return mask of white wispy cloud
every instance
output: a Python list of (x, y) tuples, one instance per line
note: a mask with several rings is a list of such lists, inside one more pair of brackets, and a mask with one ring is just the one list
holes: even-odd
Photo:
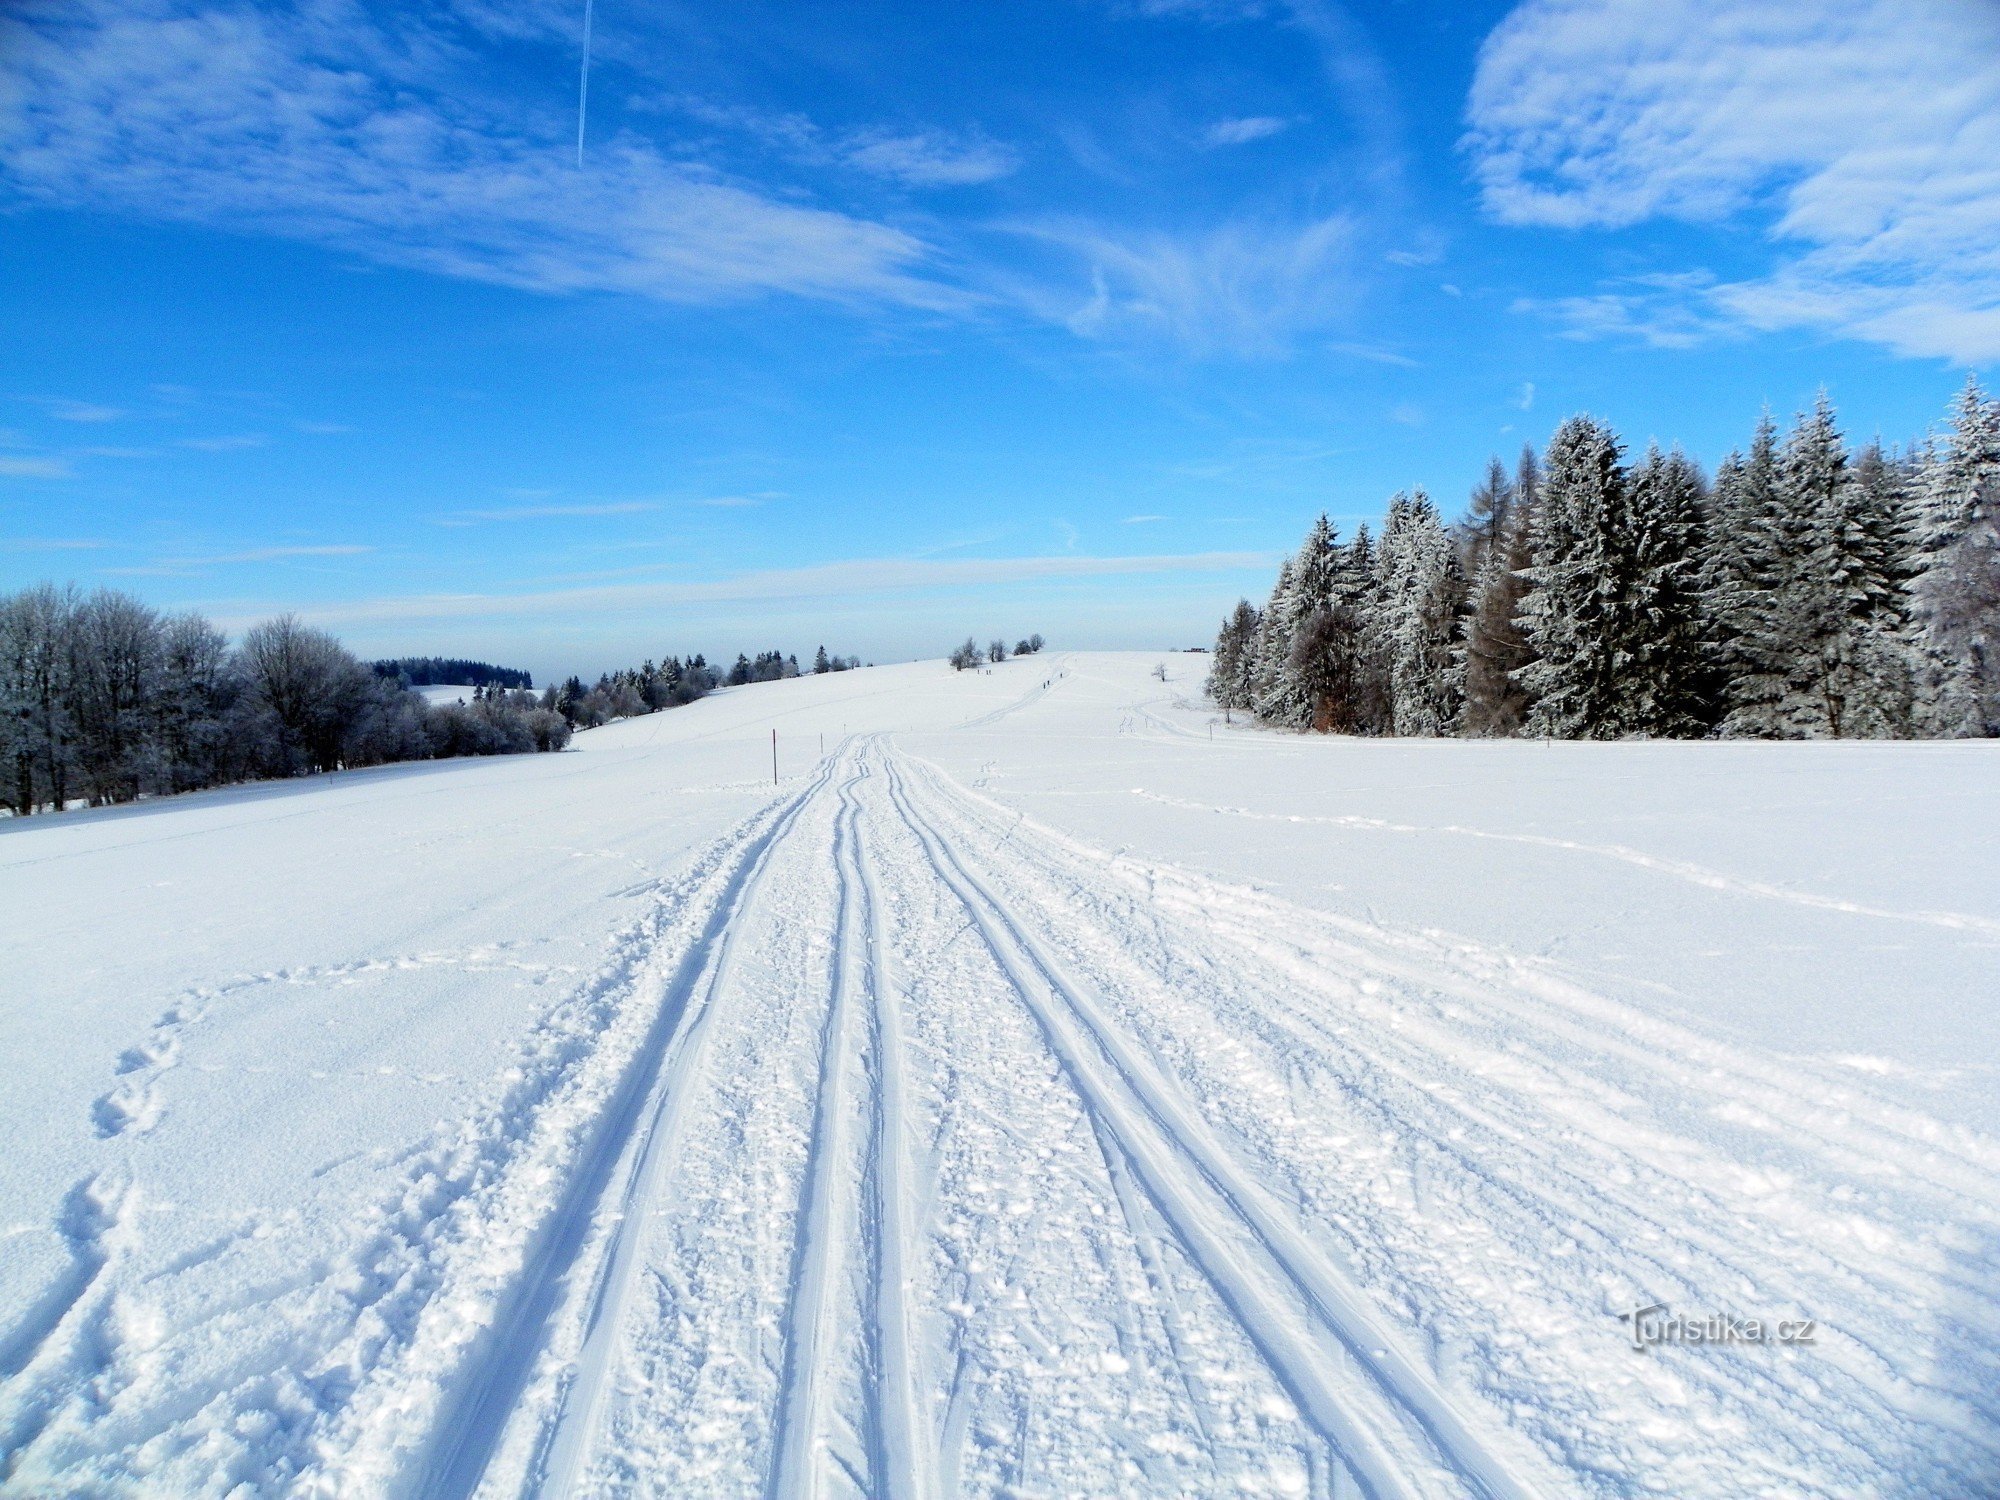
[(1128, 516), (1123, 518), (1122, 524), (1129, 525), (1151, 524), (1166, 521), (1168, 517), (1158, 514), (1139, 514)]
[(1765, 233), (1778, 259), (1768, 276), (1678, 288), (1689, 313), (1659, 333), (1661, 292), (1603, 294), (1557, 307), (1575, 332), (1599, 326), (1666, 344), (1717, 328), (1815, 328), (1880, 343), (1900, 352), (1976, 361), (2000, 354), (2000, 6), (1957, 0), (1527, 0), (1486, 39), (1468, 103), (1467, 146), (1487, 211), (1506, 223), (1610, 229), (1662, 217), (1709, 224), (1748, 219)]
[(126, 415), (121, 409), (89, 402), (58, 398), (53, 398), (41, 403), (51, 416), (57, 420), (74, 423), (93, 424), (115, 421)]
[(196, 576), (217, 567), (263, 564), (301, 559), (350, 557), (372, 553), (376, 548), (362, 544), (305, 544), (301, 545), (277, 545), (209, 555), (158, 558), (147, 564), (112, 567), (99, 570), (108, 575), (129, 576)]
[(555, 518), (582, 518), (620, 516), (656, 511), (661, 507), (656, 501), (627, 501), (619, 502), (531, 505), (457, 511), (438, 519), (436, 525), (463, 526), (482, 523)]
[(320, 243), (375, 261), (547, 292), (614, 290), (675, 302), (708, 302), (777, 291), (844, 301), (889, 301), (929, 308), (963, 305), (968, 298), (926, 275), (929, 249), (905, 229), (767, 195), (673, 160), (630, 134), (594, 147), (584, 171), (574, 169), (560, 121), (515, 110), (502, 118), (452, 71), (463, 62), (446, 40), (424, 33), (420, 19), (403, 15), (393, 38), (347, 0), (202, 4), (195, 0), (108, 0), (86, 7), (16, 11), (0, 24), (10, 86), (0, 98), (0, 179), (26, 200), (277, 235)]
[(51, 457), (0, 455), (0, 477), (36, 479), (60, 479), (70, 477), (72, 470), (66, 459)]
[(1008, 176), (1018, 169), (1018, 158), (1010, 148), (979, 138), (964, 138), (932, 130), (911, 133), (865, 132), (849, 138), (839, 147), (841, 158), (854, 167), (913, 186), (926, 187), (976, 185)]
[(0, 548), (19, 551), (70, 551), (99, 550), (109, 547), (110, 543), (98, 539), (76, 538), (0, 538)]
[[(315, 622), (328, 625), (605, 614), (653, 611), (698, 603), (805, 601), (1125, 575), (1234, 572), (1268, 567), (1275, 559), (1263, 552), (1214, 552), (1194, 554), (1095, 557), (1074, 554), (1000, 559), (861, 559), (793, 569), (755, 571), (709, 581), (652, 582), (515, 593), (439, 593), (375, 598), (326, 605), (306, 611)], [(226, 628), (264, 617), (256, 611), (218, 619)]]
[(262, 434), (235, 434), (212, 437), (180, 439), (177, 446), (198, 451), (214, 453), (248, 450), (268, 445), (270, 439)]
[(1012, 148), (975, 131), (954, 131), (931, 127), (904, 130), (881, 126), (845, 130), (827, 129), (803, 113), (768, 110), (691, 95), (660, 95), (633, 101), (635, 109), (679, 115), (750, 140), (792, 162), (821, 167), (846, 167), (913, 187), (969, 186), (997, 180), (1018, 171), (1019, 157)]
[(1289, 118), (1273, 116), (1253, 116), (1220, 120), (1207, 127), (1201, 138), (1204, 144), (1213, 147), (1226, 147), (1246, 144), (1276, 135), (1289, 128), (1293, 122)]
[(1704, 272), (1688, 272), (1620, 278), (1589, 293), (1553, 298), (1518, 298), (1510, 305), (1513, 312), (1539, 315), (1556, 325), (1562, 337), (1578, 341), (1610, 340), (1657, 349), (1690, 349), (1721, 339), (1742, 336), (1743, 326), (1714, 305), (1715, 278)]
[(1334, 322), (1352, 309), (1357, 284), (1354, 269), (1358, 231), (1354, 219), (1340, 215), (1303, 223), (1244, 221), (1192, 232), (1122, 231), (1078, 221), (1048, 221), (1014, 226), (1017, 231), (1059, 248), (1088, 268), (1091, 291), (1080, 305), (1043, 285), (1017, 287), (1016, 296), (1043, 314), (1087, 338), (1162, 338), (1195, 353), (1255, 357), (1285, 354), (1298, 334)]

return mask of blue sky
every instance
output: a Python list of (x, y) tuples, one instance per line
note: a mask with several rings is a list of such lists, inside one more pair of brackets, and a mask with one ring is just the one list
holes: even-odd
[(1347, 530), (1413, 484), (1456, 511), (1481, 467), (1582, 408), (1714, 462), (1769, 404), (1783, 417), (1827, 385), (1853, 433), (1919, 437), (1965, 375), (2000, 358), (2000, 8), (1983, 0), (1580, 0), (1342, 7), (1302, 0), (1068, 0), (1000, 6), (598, 3), (582, 166), (575, 160), (582, 3), (23, 3), (0, 24), (0, 587), (51, 577), (118, 586), (237, 625), (291, 607), (365, 651), (482, 654), (537, 671), (590, 671), (669, 651), (828, 647), (884, 660), (937, 654), (965, 631), (1144, 648), (1199, 642), (1324, 508)]

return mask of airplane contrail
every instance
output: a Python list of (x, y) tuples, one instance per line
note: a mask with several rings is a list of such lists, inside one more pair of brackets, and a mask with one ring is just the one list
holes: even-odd
[(587, 108), (594, 0), (586, 0), (584, 32), (580, 82), (576, 159), (578, 168), (582, 168)]

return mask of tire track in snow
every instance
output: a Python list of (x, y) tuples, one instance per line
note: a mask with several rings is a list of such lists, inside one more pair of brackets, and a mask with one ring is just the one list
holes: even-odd
[(1524, 1500), (1535, 1491), (1463, 1418), (1427, 1371), (1409, 1357), (1362, 1295), (1269, 1202), (1267, 1193), (1234, 1164), (1208, 1127), (1107, 1023), (1101, 1009), (924, 817), (892, 762), (889, 769), (891, 795), (905, 824), (921, 843), (936, 874), (956, 894), (1097, 1121), (1114, 1137), (1148, 1196), (1338, 1458), (1372, 1497), (1420, 1496), (1434, 1488), (1424, 1482), (1441, 1463), (1456, 1481), (1493, 1500)]

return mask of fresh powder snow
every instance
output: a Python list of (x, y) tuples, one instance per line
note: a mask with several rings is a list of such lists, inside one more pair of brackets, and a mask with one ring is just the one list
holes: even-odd
[(0, 1012), (0, 1489), (10, 1495), (583, 1495), (1980, 1496), (2000, 1491), (2000, 743), (1367, 742), (1226, 724), (1199, 694), (1207, 656), (1048, 653), (962, 674), (930, 662), (760, 684), (579, 736), (568, 754), (393, 766), (0, 827), (6, 978)]

